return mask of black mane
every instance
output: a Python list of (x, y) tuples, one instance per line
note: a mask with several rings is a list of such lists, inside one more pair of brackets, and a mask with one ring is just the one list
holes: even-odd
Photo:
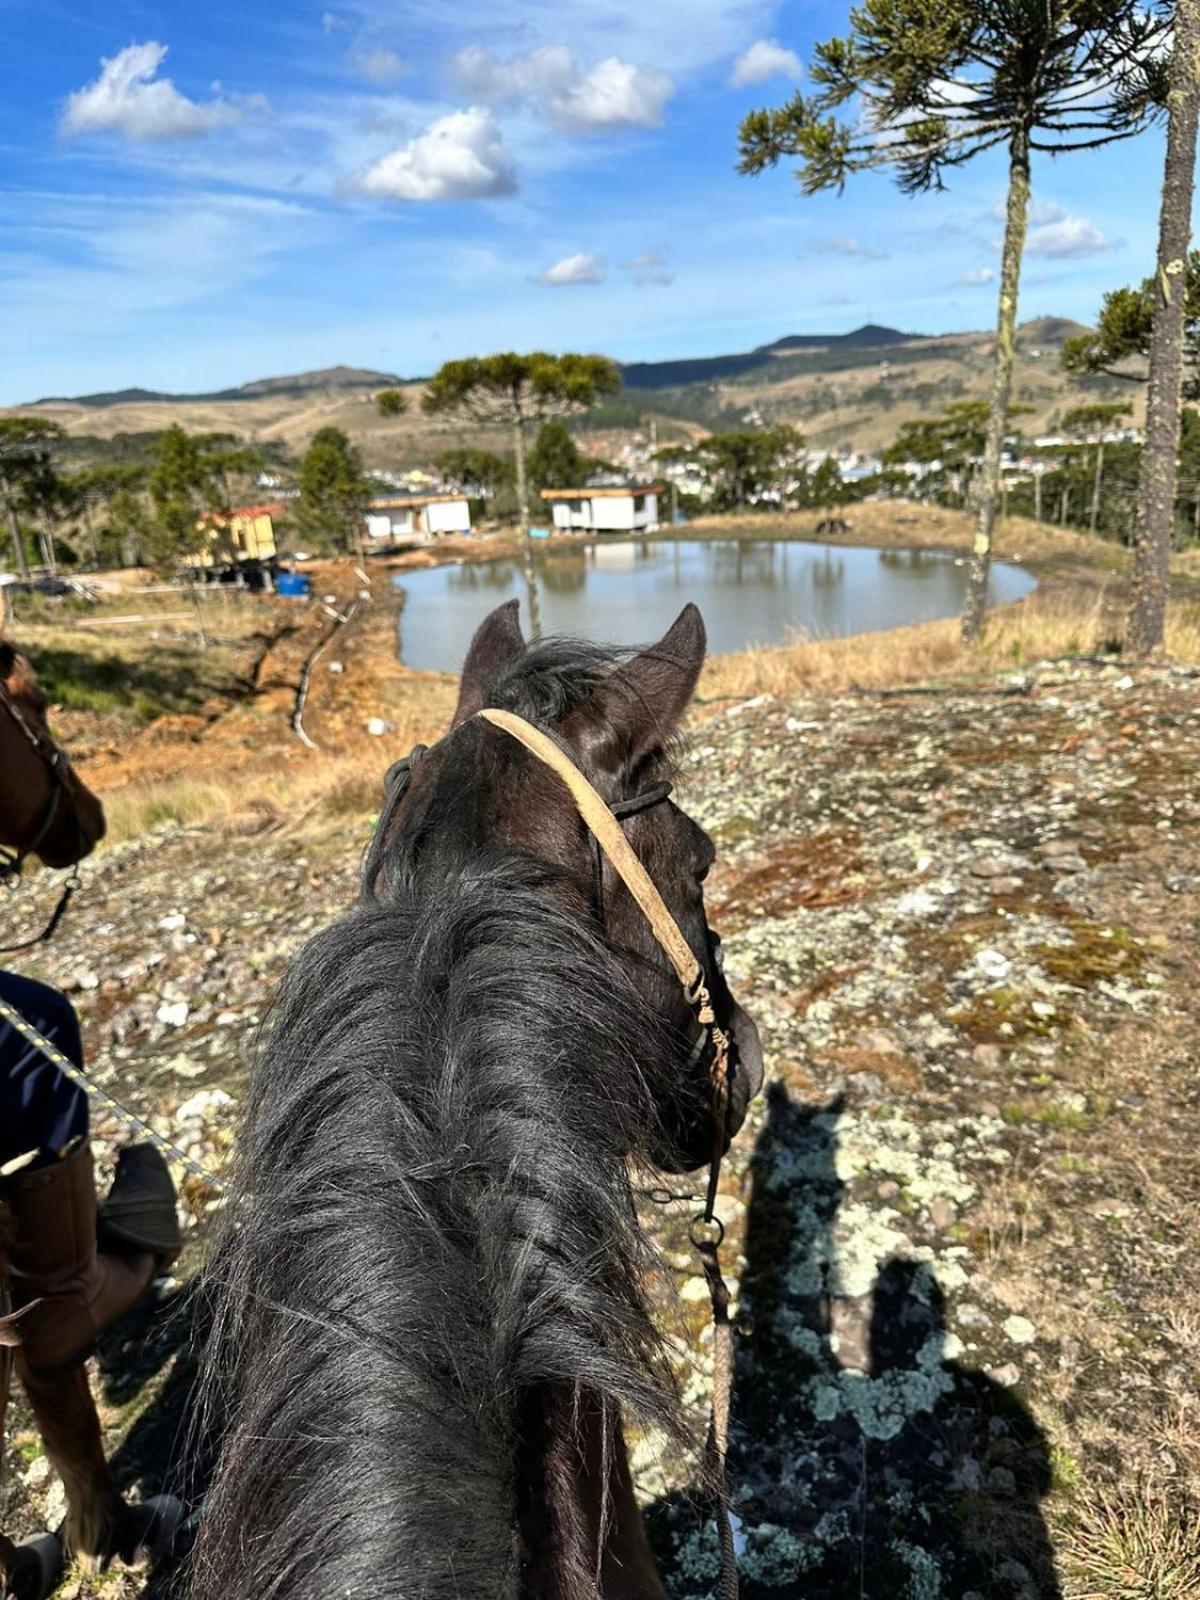
[[(212, 1275), (217, 1320), (206, 1372), (225, 1422), (222, 1458), (196, 1552), (192, 1600), (451, 1599), (509, 1595), (516, 1590), (514, 1459), (520, 1445), (523, 1396), (545, 1384), (573, 1384), (670, 1425), (671, 1409), (642, 1292), (647, 1249), (636, 1228), (625, 1159), (652, 1144), (668, 1086), (658, 1080), (679, 1049), (590, 919), (579, 914), (564, 874), (520, 851), (472, 839), (465, 766), (478, 755), (478, 728), (455, 734), (426, 807), (388, 839), (382, 886), (306, 947), (285, 980), (245, 1107), (236, 1219)], [(550, 640), (532, 647), (492, 685), (492, 702), (550, 726), (583, 702), (617, 658), (595, 647)]]

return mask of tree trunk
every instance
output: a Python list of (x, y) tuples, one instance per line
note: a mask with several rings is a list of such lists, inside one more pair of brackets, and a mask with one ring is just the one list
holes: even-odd
[(1102, 440), (1097, 446), (1092, 500), (1089, 519), (1089, 530), (1092, 535), (1096, 535), (1098, 531), (1099, 513), (1102, 489), (1104, 446)]
[(1040, 523), (1042, 519), (1042, 479), (1043, 475), (1040, 471), (1034, 473), (1034, 519)]
[(1151, 338), (1146, 426), (1139, 475), (1133, 581), (1126, 626), (1125, 652), (1142, 657), (1162, 648), (1164, 641), (1180, 421), (1186, 274), (1200, 98), (1200, 0), (1179, 0), (1175, 10), (1175, 40), (1171, 71), (1170, 107), (1158, 242), (1155, 308)]
[(515, 463), (519, 530), (522, 541), (524, 573), (527, 590), (532, 638), (540, 638), (542, 632), (540, 602), (530, 529), (530, 519), (523, 424), (523, 419), (519, 418), (513, 422), (513, 443)]
[(23, 581), (28, 581), (30, 574), (23, 538), (15, 508), (10, 501), (7, 505), (7, 510), (14, 555), (19, 575)]
[(1011, 392), (1019, 276), (1027, 228), (1030, 183), (1029, 134), (1023, 127), (1014, 134), (1010, 149), (1010, 164), (992, 389), (983, 460), (978, 487), (978, 522), (969, 570), (967, 594), (962, 622), (963, 642), (975, 643), (981, 634), (985, 615), (1001, 470), (1001, 463)]

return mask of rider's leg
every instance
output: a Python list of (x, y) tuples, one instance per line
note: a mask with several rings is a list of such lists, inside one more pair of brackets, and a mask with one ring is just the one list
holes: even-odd
[[(5, 1179), (7, 1202), (17, 1227), (10, 1258), (23, 1357), (32, 1368), (52, 1369), (84, 1358), (99, 1333), (137, 1302), (153, 1277), (158, 1257), (150, 1247), (103, 1254), (97, 1249), (97, 1203), (92, 1156), (87, 1136), (86, 1096), (11, 1025), (0, 1021), (0, 1113), (4, 1136), (0, 1160), (10, 1162), (33, 1150), (36, 1156)], [(55, 990), (2, 973), (0, 994), (73, 1062), (82, 1063), (78, 1025), (68, 1001)], [(168, 1198), (168, 1223), (174, 1207)]]

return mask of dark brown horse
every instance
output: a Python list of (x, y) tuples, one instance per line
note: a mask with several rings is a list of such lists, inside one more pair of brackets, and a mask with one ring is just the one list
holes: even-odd
[(715, 1138), (706, 1037), (643, 913), (593, 843), (559, 776), (478, 712), (498, 708), (550, 732), (614, 811), (700, 965), (721, 1028), (733, 1037), (732, 1124), (737, 1127), (762, 1076), (757, 1034), (726, 988), (701, 888), (715, 852), (706, 834), (669, 800), (670, 746), (701, 669), (706, 641), (699, 613), (689, 606), (658, 646), (634, 657), (572, 640), (522, 641), (513, 602), (490, 615), (470, 646), (452, 728), (435, 747), (396, 769), (356, 909), (306, 947), (287, 977), (247, 1102), (237, 1220), (211, 1275), (217, 1326), (206, 1364), (221, 1452), (191, 1575), (190, 1600), (417, 1600), (663, 1600), (634, 1496), (620, 1420), (626, 1411), (658, 1423), (680, 1444), (679, 1411), (644, 1297), (653, 1254), (634, 1217), (630, 1162), (688, 1171), (709, 1159)]
[(0, 846), (19, 863), (32, 854), (54, 869), (72, 866), (89, 854), (103, 836), (106, 826), (102, 804), (78, 777), (66, 755), (51, 736), (46, 719), (47, 705), (29, 661), (12, 646), (0, 639)]
[[(51, 735), (46, 718), (46, 704), (27, 659), (0, 640), (0, 845), (6, 849), (10, 866), (33, 854), (55, 869), (72, 866), (89, 853), (104, 834), (103, 805), (82, 782)], [(67, 1545), (77, 1556), (97, 1562), (132, 1553), (144, 1534), (144, 1520), (123, 1502), (104, 1456), (100, 1424), (84, 1366), (80, 1365), (50, 1373), (31, 1369), (18, 1348), (0, 1349), (0, 1443), (12, 1366), (21, 1377), (52, 1466), (63, 1481), (68, 1506)], [(56, 1559), (52, 1541), (20, 1547), (0, 1532), (0, 1594), (35, 1600), (45, 1592)], [(12, 1224), (0, 1182), (0, 1299), (7, 1276), (7, 1248), (12, 1242)]]

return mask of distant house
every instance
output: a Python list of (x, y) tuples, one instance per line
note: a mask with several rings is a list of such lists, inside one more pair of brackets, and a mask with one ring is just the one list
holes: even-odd
[(428, 538), (440, 535), (468, 533), (472, 530), (468, 498), (461, 494), (446, 493), (442, 494), (409, 494), (379, 497), (369, 502), (366, 514), (366, 525), (369, 538), (377, 544), (389, 544), (399, 539)]
[(231, 561), (268, 560), (276, 555), (275, 519), (281, 515), (284, 508), (281, 504), (274, 503), (251, 507), (233, 508), (227, 511), (209, 513), (201, 520), (200, 529), (206, 536), (205, 548), (188, 560), (188, 565), (205, 568)]
[(556, 530), (604, 533), (630, 533), (654, 531), (660, 526), (659, 499), (664, 490), (660, 483), (641, 485), (630, 484), (578, 489), (544, 489), (540, 495), (551, 507), (553, 525)]

